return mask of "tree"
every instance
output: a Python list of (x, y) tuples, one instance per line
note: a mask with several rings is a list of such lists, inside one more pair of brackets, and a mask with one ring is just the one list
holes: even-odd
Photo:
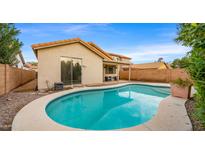
[(192, 79), (194, 83), (194, 86), (197, 92), (196, 95), (196, 99), (197, 103), (195, 107), (195, 114), (202, 122), (205, 127), (205, 23), (198, 23), (196, 24), (180, 24), (178, 28), (178, 36), (176, 39), (177, 42), (182, 44), (183, 46), (187, 46), (192, 48), (190, 52), (188, 54), (189, 64), (186, 68)]
[(163, 62), (163, 58), (161, 57), (159, 58), (158, 58), (157, 62)]
[(20, 33), (20, 31), (16, 29), (14, 24), (0, 23), (0, 63), (6, 64), (15, 65), (18, 61), (16, 57), (16, 56), (19, 52), (21, 47), (23, 44), (19, 40), (17, 37)]
[(189, 58), (188, 57), (184, 57), (180, 59), (178, 58), (176, 59), (171, 63), (171, 67), (174, 68), (185, 68), (189, 66)]

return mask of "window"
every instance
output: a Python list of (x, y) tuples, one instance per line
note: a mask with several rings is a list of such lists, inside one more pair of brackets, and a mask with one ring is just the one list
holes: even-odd
[(105, 74), (116, 74), (116, 67), (114, 66), (106, 66), (105, 69)]
[(113, 61), (120, 61), (122, 60), (118, 57), (111, 57), (115, 60)]

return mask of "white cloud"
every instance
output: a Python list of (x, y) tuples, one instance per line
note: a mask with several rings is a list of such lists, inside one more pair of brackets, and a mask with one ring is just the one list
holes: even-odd
[(133, 47), (115, 48), (107, 51), (119, 51), (117, 52), (130, 57), (131, 57), (133, 62), (136, 63), (151, 62), (156, 61), (159, 57), (163, 57), (165, 61), (169, 62), (175, 58), (179, 58), (185, 55), (191, 49), (172, 43), (174, 44), (160, 44), (152, 45), (154, 44), (148, 45), (142, 45), (137, 46)]
[(21, 33), (34, 33), (39, 32), (39, 29), (33, 28), (21, 28)]
[(26, 62), (35, 61), (37, 61), (37, 59), (33, 51), (28, 48), (29, 49), (23, 50), (22, 49), (22, 53), (24, 58)]
[(52, 25), (54, 24), (37, 25), (36, 27), (32, 26), (33, 27), (27, 27), (21, 28), (21, 31), (22, 33), (31, 34), (38, 37), (38, 36), (42, 37), (44, 36), (48, 36), (54, 33), (54, 34), (57, 33), (61, 32), (62, 33), (74, 35), (81, 35), (93, 33), (96, 30), (109, 30), (110, 28), (109, 24), (103, 23), (88, 23), (86, 24), (58, 24)]
[(78, 35), (79, 34), (83, 35), (81, 34), (93, 33), (94, 31), (93, 27), (94, 28), (101, 28), (102, 31), (102, 29), (106, 30), (108, 29), (108, 25), (110, 24), (104, 24), (92, 23), (94, 24), (89, 23), (87, 24), (73, 24), (69, 25), (62, 30), (66, 33), (73, 34), (77, 35), (76, 34)]
[(52, 34), (50, 33), (46, 30), (42, 28), (38, 28), (32, 27), (30, 28), (21, 28), (20, 30), (22, 34), (33, 35), (31, 36), (40, 37), (48, 37)]
[(86, 32), (88, 27), (91, 25), (85, 24), (81, 24), (79, 25), (73, 25), (69, 26), (63, 30), (65, 31), (63, 32), (70, 33), (76, 33), (74, 34), (79, 33)]

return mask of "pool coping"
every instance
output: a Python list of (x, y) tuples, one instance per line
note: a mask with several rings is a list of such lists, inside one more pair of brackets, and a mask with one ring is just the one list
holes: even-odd
[[(98, 87), (81, 87), (63, 91), (44, 96), (31, 102), (20, 110), (15, 117), (12, 124), (12, 131), (80, 131), (84, 130), (85, 132), (90, 130), (79, 129), (66, 126), (60, 124), (52, 120), (47, 114), (45, 110), (46, 106), (53, 100), (59, 97), (69, 94), (81, 91), (89, 90), (93, 90), (106, 89), (115, 88), (132, 84), (136, 84), (156, 86), (161, 86), (170, 87), (170, 84), (159, 83), (155, 83), (133, 82), (126, 83), (122, 83), (115, 85), (110, 85)], [(143, 131), (158, 130), (165, 130), (163, 131), (172, 130), (192, 130), (192, 125), (190, 120), (188, 116), (184, 105), (187, 100), (179, 98), (168, 96), (160, 102), (158, 110), (156, 115), (152, 119), (145, 123), (133, 127), (121, 129), (115, 129), (116, 130), (135, 131), (139, 130)]]

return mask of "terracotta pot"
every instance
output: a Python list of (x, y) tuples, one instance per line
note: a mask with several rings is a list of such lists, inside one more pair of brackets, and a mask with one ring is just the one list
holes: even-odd
[(177, 97), (183, 98), (186, 99), (190, 98), (191, 88), (191, 86), (185, 87), (181, 87), (175, 84), (171, 84), (171, 92), (172, 96)]

